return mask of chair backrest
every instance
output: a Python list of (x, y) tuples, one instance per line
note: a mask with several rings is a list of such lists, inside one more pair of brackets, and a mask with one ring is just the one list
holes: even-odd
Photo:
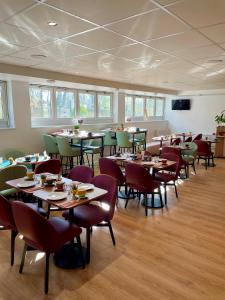
[(166, 153), (170, 153), (175, 154), (180, 156), (180, 149), (178, 148), (167, 146), (166, 146), (162, 148), (162, 154)]
[(11, 202), (9, 201), (4, 197), (0, 195), (0, 224), (6, 228), (4, 229), (11, 229), (16, 230), (16, 228), (12, 211)]
[(202, 138), (202, 134), (199, 134), (195, 136), (193, 140), (194, 141), (203, 139)]
[(119, 131), (117, 132), (116, 133), (117, 143), (118, 147), (124, 148), (128, 148), (132, 147), (132, 143), (129, 140), (128, 132), (126, 131)]
[(24, 203), (19, 201), (14, 201), (12, 204), (12, 208), (14, 220), (17, 228), (18, 232), (22, 234), (27, 244), (31, 246), (35, 246), (35, 249), (40, 250), (46, 252), (51, 252), (50, 249), (54, 249), (54, 246), (57, 241), (57, 234), (51, 223), (37, 212)]
[(195, 140), (194, 142), (197, 146), (197, 153), (200, 154), (206, 155), (210, 155), (211, 152), (210, 145), (207, 141), (199, 140)]
[(69, 143), (68, 139), (65, 137), (58, 137), (57, 135), (56, 139), (60, 155), (63, 156), (73, 156), (73, 152)]
[(144, 192), (154, 187), (154, 180), (152, 176), (150, 175), (148, 170), (147, 170), (142, 166), (138, 164), (132, 163), (127, 163), (125, 167), (126, 181), (127, 185), (130, 187), (138, 190)]
[(111, 159), (102, 157), (102, 158), (99, 159), (99, 163), (100, 173), (102, 174), (106, 174), (110, 176), (111, 176), (117, 180), (117, 184), (120, 185), (122, 185), (125, 181), (125, 177), (122, 172), (120, 168), (116, 162)]
[(47, 134), (43, 134), (43, 139), (45, 148), (48, 154), (58, 154), (59, 152), (59, 151), (56, 139), (55, 137)]
[(25, 153), (19, 150), (15, 149), (8, 149), (4, 151), (3, 155), (7, 160), (10, 156), (11, 157), (14, 159), (25, 156)]
[(171, 145), (179, 145), (181, 141), (181, 139), (179, 138), (175, 138), (177, 139), (172, 140)]
[(12, 180), (14, 179), (21, 178), (25, 176), (26, 176), (27, 170), (28, 169), (24, 166), (20, 165), (14, 165), (5, 168), (1, 170), (0, 171), (0, 191), (5, 190), (10, 188), (6, 183), (6, 181)]
[(35, 174), (46, 173), (59, 174), (61, 169), (60, 160), (56, 159), (50, 159), (50, 160), (43, 162), (39, 163), (41, 164), (36, 165), (35, 171)]
[(178, 175), (179, 177), (180, 172), (183, 162), (182, 158), (174, 153), (165, 153), (161, 155), (161, 159), (162, 158), (172, 161), (176, 162), (176, 164), (172, 166), (171, 166), (166, 170), (174, 172), (177, 179)]
[(85, 183), (91, 183), (92, 179), (93, 179), (94, 173), (93, 169), (87, 166), (77, 166), (72, 169), (71, 170), (69, 174), (69, 179), (74, 180), (72, 181), (77, 181)]
[(197, 147), (196, 143), (192, 142), (183, 142), (185, 143), (181, 143), (180, 146), (183, 147), (188, 148), (184, 150), (182, 150), (182, 155), (193, 156), (195, 156), (197, 151)]
[(112, 138), (112, 133), (111, 131), (107, 131), (105, 132), (104, 141), (104, 145), (107, 146), (116, 145), (117, 143), (117, 142), (116, 138)]
[(117, 184), (116, 179), (108, 175), (103, 174), (99, 175), (98, 175), (93, 178), (92, 183), (97, 187), (104, 189), (108, 191), (108, 193), (100, 199), (98, 200), (107, 203), (109, 206), (109, 210), (107, 213), (107, 221), (109, 221), (113, 218), (115, 207), (117, 196)]
[(189, 137), (185, 139), (185, 142), (192, 142), (192, 137), (190, 135)]

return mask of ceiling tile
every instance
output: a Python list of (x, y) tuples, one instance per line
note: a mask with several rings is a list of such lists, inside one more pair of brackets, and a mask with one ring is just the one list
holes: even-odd
[(40, 32), (38, 34), (31, 31), (25, 30), (27, 29), (17, 27), (15, 26), (2, 23), (0, 26), (0, 37), (1, 43), (6, 45), (10, 43), (13, 44), (21, 46), (30, 47), (42, 44), (43, 43), (53, 40), (52, 38), (46, 36)]
[(156, 0), (156, 2), (157, 2), (161, 5), (166, 6), (164, 5), (168, 5), (172, 3), (177, 2), (177, 0)]
[(190, 48), (198, 47), (208, 45), (212, 43), (206, 38), (197, 32), (193, 30), (189, 31), (179, 34), (154, 40), (145, 42), (147, 44), (151, 46), (160, 50), (168, 52), (172, 52)]
[(114, 48), (125, 45), (131, 43), (131, 40), (128, 39), (120, 36), (112, 32), (102, 29), (97, 29), (92, 31), (79, 35), (69, 38), (68, 41), (85, 46), (89, 48), (95, 49), (98, 50), (105, 50)]
[(73, 44), (71, 44), (62, 40), (58, 40), (48, 44), (33, 48), (26, 49), (25, 51), (21, 51), (16, 53), (15, 56), (23, 58), (30, 57), (32, 57), (32, 55), (44, 55), (50, 58), (53, 57), (56, 59), (61, 59), (73, 56), (86, 55), (84, 54), (92, 53), (92, 51), (80, 46), (77, 46)]
[(206, 27), (199, 30), (203, 33), (213, 41), (217, 43), (221, 43), (225, 42), (225, 23), (217, 25), (208, 27)]
[(24, 50), (27, 48), (17, 46), (12, 44), (8, 43), (1, 42), (1, 39), (0, 42), (0, 55), (7, 55), (14, 54), (12, 53), (19, 51)]
[(194, 60), (195, 61), (201, 58), (205, 58), (209, 57), (209, 58), (221, 55), (224, 55), (225, 53), (222, 49), (215, 45), (212, 45), (208, 46), (201, 47), (197, 48), (194, 48), (190, 51), (189, 49), (180, 51), (175, 53), (177, 56), (182, 57), (186, 59)]
[(35, 3), (31, 0), (21, 0), (17, 1), (13, 0), (0, 0), (0, 21), (6, 20), (8, 18), (28, 7)]
[(139, 41), (149, 40), (154, 38), (158, 38), (164, 36), (188, 30), (189, 28), (181, 22), (167, 13), (161, 10), (158, 10), (151, 12), (141, 16), (135, 17), (113, 24), (108, 27), (114, 31), (132, 38)]
[(198, 28), (199, 27), (207, 26), (220, 23), (225, 21), (225, 0), (185, 0), (170, 6), (169, 5), (168, 10), (174, 13), (194, 27)]
[(148, 0), (120, 0), (119, 2), (110, 0), (84, 0), (86, 1), (80, 0), (63, 0), (65, 1), (57, 0), (48, 0), (47, 3), (73, 14), (81, 17), (98, 24), (102, 25), (126, 18), (133, 15), (151, 10), (157, 7), (152, 2)]
[[(53, 8), (43, 5), (45, 4), (40, 4), (23, 13), (17, 15), (7, 20), (7, 23), (22, 27), (30, 31), (35, 33), (40, 31), (47, 35), (59, 38), (67, 36), (85, 31), (94, 27), (94, 26), (89, 23), (69, 15)], [(56, 26), (49, 26), (48, 24), (50, 21), (55, 22), (59, 25)]]

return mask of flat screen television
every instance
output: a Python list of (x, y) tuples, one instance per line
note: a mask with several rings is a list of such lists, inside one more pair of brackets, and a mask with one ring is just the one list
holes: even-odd
[(177, 100), (172, 100), (172, 110), (190, 110), (190, 99), (179, 99)]

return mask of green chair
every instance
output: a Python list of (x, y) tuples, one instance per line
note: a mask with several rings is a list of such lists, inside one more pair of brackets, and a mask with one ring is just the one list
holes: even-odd
[(25, 166), (19, 165), (13, 165), (0, 170), (0, 195), (1, 195), (8, 198), (11, 196), (13, 196), (19, 191), (15, 188), (12, 188), (6, 184), (6, 180), (7, 181), (19, 178), (25, 177), (27, 172), (27, 168)]
[[(66, 137), (58, 137), (57, 135), (56, 139), (59, 151), (61, 163), (62, 171), (63, 174), (66, 174), (70, 172), (68, 171), (74, 167), (74, 162), (73, 160), (75, 156), (77, 159), (77, 163), (78, 165), (78, 160), (81, 153), (80, 154), (80, 149), (77, 147), (72, 147)], [(65, 164), (63, 164), (63, 160), (65, 159), (66, 160)], [(63, 167), (64, 165), (64, 169)]]
[(88, 155), (91, 155), (91, 164), (93, 171), (94, 169), (94, 155), (98, 154), (101, 155), (102, 149), (101, 139), (94, 139), (90, 140), (87, 140), (90, 142), (88, 143), (84, 146), (88, 148), (84, 150), (84, 152), (86, 155), (89, 167), (90, 167), (90, 163)]
[[(105, 132), (104, 141), (104, 146), (106, 146), (110, 147), (110, 155), (115, 154), (116, 152), (117, 139), (116, 138), (112, 136), (112, 132), (111, 131), (107, 131)], [(113, 152), (112, 150), (113, 148)]]
[[(145, 133), (136, 133), (134, 136), (134, 140), (135, 148), (137, 145), (140, 149), (142, 146), (143, 150), (146, 150), (146, 138)], [(131, 134), (129, 134), (129, 141), (130, 139), (133, 143), (133, 135)]]
[(4, 151), (3, 155), (7, 160), (10, 156), (11, 157), (14, 159), (25, 156), (25, 153), (19, 150), (15, 149), (8, 149)]
[(55, 156), (56, 159), (59, 152), (58, 146), (57, 144), (56, 137), (46, 134), (43, 134), (43, 139), (45, 148), (49, 156), (52, 158)]
[(133, 147), (134, 146), (132, 142), (132, 141), (129, 140), (129, 136), (127, 131), (118, 131), (117, 133), (116, 131), (117, 146), (119, 147), (119, 151), (122, 151), (126, 149), (130, 149), (134, 150)]
[(197, 145), (195, 143), (191, 142), (184, 142), (179, 145), (183, 148), (187, 148), (186, 149), (182, 149), (182, 156), (183, 160), (187, 163), (187, 171), (189, 175), (189, 166), (193, 166), (192, 167), (196, 175), (195, 163), (197, 152)]

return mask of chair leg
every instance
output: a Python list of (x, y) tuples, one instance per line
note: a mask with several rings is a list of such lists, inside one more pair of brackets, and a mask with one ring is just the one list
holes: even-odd
[(19, 270), (19, 273), (22, 274), (24, 265), (25, 259), (27, 248), (28, 247), (26, 243), (24, 245), (22, 256), (21, 262)]
[(88, 161), (88, 165), (90, 168), (90, 164), (88, 154), (86, 152), (87, 163)]
[(86, 261), (89, 265), (90, 261), (90, 228), (87, 228), (86, 231)]
[(46, 260), (45, 273), (44, 286), (45, 294), (49, 293), (48, 292), (49, 276), (49, 260), (50, 254), (48, 253), (46, 253)]
[[(159, 191), (160, 202), (162, 207), (163, 207), (163, 203), (161, 191), (160, 187), (159, 186), (158, 193)], [(167, 202), (164, 203), (167, 204)]]
[(148, 216), (148, 212), (147, 199), (147, 194), (144, 194), (144, 198), (145, 210), (145, 216), (147, 217)]
[(176, 198), (178, 198), (178, 194), (176, 184), (174, 180), (174, 185), (176, 196)]
[(108, 222), (109, 229), (112, 240), (114, 247), (116, 244), (115, 239), (112, 227), (111, 222)]
[(15, 245), (15, 239), (17, 235), (17, 232), (13, 230), (11, 232), (11, 267), (14, 263), (14, 259)]
[(49, 219), (51, 207), (51, 204), (48, 204), (47, 213), (47, 219)]
[(92, 168), (94, 171), (94, 154), (92, 152)]
[(165, 197), (164, 195), (165, 199), (165, 204), (167, 204), (167, 186), (165, 181), (164, 183), (164, 187)]
[(195, 175), (196, 173), (195, 164), (194, 160), (192, 165)]
[(80, 236), (78, 236), (76, 238), (79, 252), (81, 259), (82, 263), (82, 267), (84, 270), (85, 266), (85, 260), (84, 260), (82, 248)]

